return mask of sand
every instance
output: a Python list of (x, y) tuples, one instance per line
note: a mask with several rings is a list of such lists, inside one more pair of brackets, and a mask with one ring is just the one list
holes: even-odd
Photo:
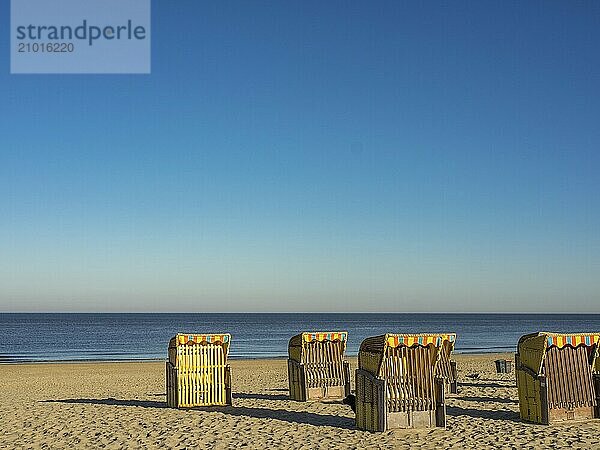
[[(290, 401), (287, 396), (287, 372), (285, 360), (231, 360), (234, 381), (234, 406), (208, 409), (174, 410), (165, 407), (164, 362), (152, 362), (0, 365), (0, 448), (201, 448), (507, 448), (600, 448), (600, 420), (548, 426), (523, 423), (519, 420), (517, 394), (513, 375), (495, 374), (493, 362), (500, 355), (456, 355), (459, 369), (459, 394), (447, 398), (448, 429), (410, 430), (395, 430), (382, 433), (373, 433), (355, 430), (352, 410), (342, 403), (302, 403)], [(473, 372), (481, 373), (480, 380), (471, 381), (464, 376)], [(351, 359), (352, 367), (356, 368), (356, 359)]]

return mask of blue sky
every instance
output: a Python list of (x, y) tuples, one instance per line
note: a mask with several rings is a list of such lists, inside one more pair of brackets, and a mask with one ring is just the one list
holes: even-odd
[[(152, 75), (10, 75), (8, 32), (0, 36), (0, 311), (542, 311), (600, 312), (600, 155), (600, 4), (593, 2), (292, 2), (152, 2)], [(9, 2), (0, 3), (1, 28), (8, 28)]]

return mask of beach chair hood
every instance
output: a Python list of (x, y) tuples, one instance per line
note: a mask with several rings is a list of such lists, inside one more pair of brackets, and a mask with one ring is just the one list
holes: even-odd
[(586, 346), (589, 350), (590, 364), (595, 372), (600, 372), (600, 359), (598, 356), (598, 349), (600, 341), (600, 333), (570, 333), (570, 334), (546, 332), (538, 332), (522, 336), (518, 342), (518, 352), (521, 365), (525, 366), (537, 375), (541, 375), (545, 357), (548, 349), (554, 347), (561, 349), (567, 346), (574, 348), (581, 346)]
[[(231, 338), (231, 334), (191, 334), (179, 333), (169, 340), (169, 354), (170, 360), (172, 355), (176, 358), (177, 352), (177, 347), (189, 345), (218, 345), (222, 347), (226, 359), (228, 355)], [(172, 364), (176, 364), (176, 360), (172, 360)]]
[(323, 342), (327, 341), (334, 342), (342, 342), (342, 357), (345, 352), (348, 333), (345, 331), (339, 331), (337, 332), (304, 332), (294, 336), (289, 340), (288, 349), (289, 358), (299, 363), (305, 363), (306, 351), (308, 345), (313, 342)]
[(384, 335), (376, 336), (365, 339), (362, 343), (359, 350), (358, 363), (360, 369), (365, 370), (375, 376), (382, 376), (382, 367), (387, 348), (396, 348), (402, 346), (410, 347), (417, 346), (433, 346), (438, 350), (434, 353), (435, 361), (431, 362), (435, 365), (440, 358), (442, 350), (450, 352), (454, 349), (454, 345), (456, 338), (456, 334), (452, 333), (442, 334), (393, 334), (389, 333)]

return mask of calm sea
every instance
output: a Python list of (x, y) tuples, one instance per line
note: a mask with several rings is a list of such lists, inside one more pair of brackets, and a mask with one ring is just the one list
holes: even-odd
[(230, 313), (118, 314), (16, 314), (0, 313), (0, 362), (91, 360), (141, 360), (165, 358), (168, 340), (177, 333), (228, 332), (232, 334), (231, 357), (243, 358), (281, 357), (287, 355), (287, 341), (293, 335), (305, 331), (347, 330), (349, 334), (348, 353), (355, 356), (364, 337), (391, 332), (457, 332), (457, 352), (483, 352), (514, 351), (517, 340), (523, 334), (541, 330), (567, 332), (600, 332), (600, 315), (530, 314), (380, 314), (296, 313), (292, 314)]

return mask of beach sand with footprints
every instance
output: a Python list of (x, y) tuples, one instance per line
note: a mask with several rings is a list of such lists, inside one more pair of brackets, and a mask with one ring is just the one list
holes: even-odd
[[(164, 362), (9, 364), (0, 365), (0, 448), (242, 448), (507, 448), (600, 448), (600, 420), (545, 426), (522, 422), (518, 415), (518, 398), (513, 374), (495, 374), (494, 359), (511, 358), (510, 354), (458, 355), (459, 393), (447, 397), (447, 429), (402, 430), (374, 433), (356, 430), (352, 410), (341, 402), (321, 403), (302, 403), (289, 400), (287, 388), (287, 366), (285, 360), (231, 360), (235, 404), (231, 407), (201, 408), (186, 410), (168, 409), (165, 404)], [(478, 380), (467, 378), (471, 373), (480, 373)], [(356, 358), (350, 358), (352, 369), (356, 368)]]

